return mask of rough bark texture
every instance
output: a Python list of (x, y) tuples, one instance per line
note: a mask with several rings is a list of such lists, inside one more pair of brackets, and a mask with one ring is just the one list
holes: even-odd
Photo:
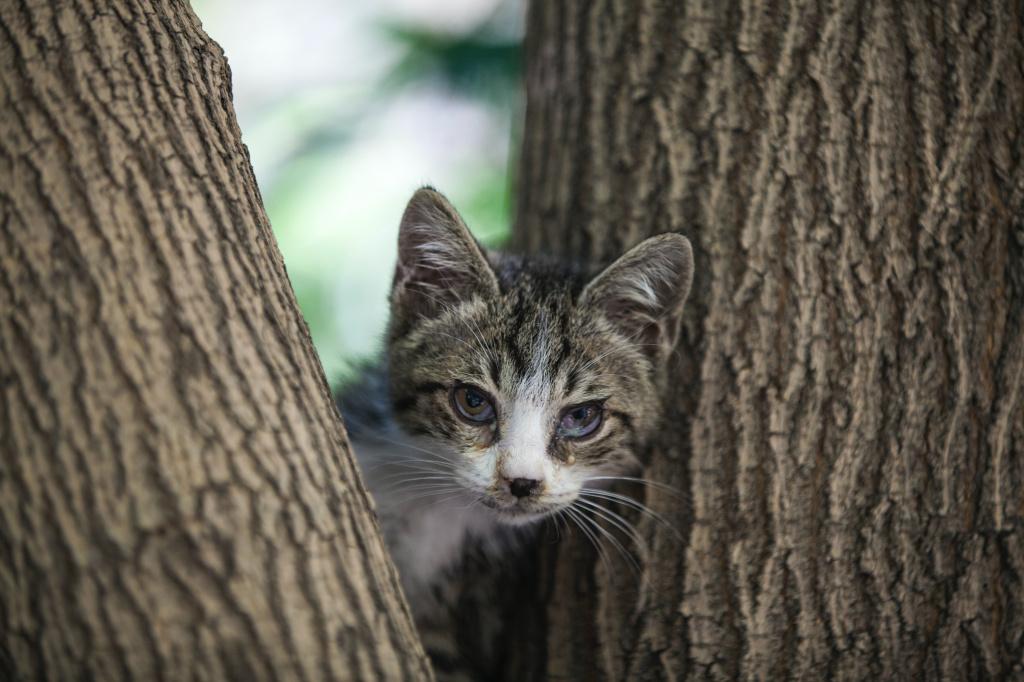
[(527, 29), (527, 109), (515, 237), (523, 248), (605, 260), (648, 234), (683, 230), (697, 247), (697, 275), (662, 438), (652, 452), (647, 476), (689, 492), (689, 502), (653, 490), (646, 501), (680, 528), (681, 544), (657, 524), (636, 518), (653, 550), (639, 581), (606, 569), (576, 540), (544, 550), (539, 589), (547, 614), (517, 658), (523, 670), (554, 679), (1024, 679), (1024, 121), (1024, 9), (1019, 1), (643, 2), (533, 2)]
[(423, 679), (431, 676), (351, 459), (335, 408), (273, 240), (232, 110), (227, 62), (185, 3), (170, 0), (37, 2), (0, 2), (0, 679), (193, 680)]

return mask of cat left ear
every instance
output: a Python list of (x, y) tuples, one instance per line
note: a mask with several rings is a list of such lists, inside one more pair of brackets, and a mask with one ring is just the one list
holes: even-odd
[(690, 242), (680, 234), (666, 233), (645, 240), (621, 256), (586, 285), (580, 297), (580, 305), (596, 308), (624, 335), (637, 343), (646, 355), (662, 359), (670, 353), (676, 344), (683, 307), (691, 288), (693, 273), (693, 257)]
[(409, 201), (401, 220), (398, 243), (398, 255), (391, 295), (392, 314), (408, 320), (438, 314), (444, 307), (453, 305), (477, 295), (496, 295), (499, 289), (497, 279), (481, 247), (469, 231), (458, 212), (444, 196), (429, 186), (418, 190)]

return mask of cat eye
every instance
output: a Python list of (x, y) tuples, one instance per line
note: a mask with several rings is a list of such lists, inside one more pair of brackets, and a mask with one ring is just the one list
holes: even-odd
[(492, 422), (495, 417), (494, 405), (486, 392), (473, 385), (463, 384), (453, 388), (451, 392), (451, 401), (458, 416), (469, 423), (478, 424), (484, 424)]
[(603, 412), (601, 405), (591, 402), (571, 407), (564, 411), (559, 421), (557, 429), (557, 434), (562, 437), (572, 439), (577, 439), (585, 437), (595, 432), (602, 422)]

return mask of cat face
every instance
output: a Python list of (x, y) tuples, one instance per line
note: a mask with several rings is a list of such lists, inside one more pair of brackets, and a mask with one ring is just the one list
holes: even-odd
[(431, 189), (421, 189), (410, 202), (401, 225), (389, 331), (389, 365), (392, 401), (397, 420), (409, 434), (424, 437), (442, 460), (440, 469), (503, 521), (518, 523), (537, 519), (572, 504), (588, 481), (627, 473), (640, 466), (635, 454), (658, 422), (659, 410), (655, 374), (675, 343), (681, 310), (690, 286), (693, 262), (688, 241), (680, 235), (664, 234), (643, 242), (592, 279), (557, 263), (485, 254), (446, 199)]

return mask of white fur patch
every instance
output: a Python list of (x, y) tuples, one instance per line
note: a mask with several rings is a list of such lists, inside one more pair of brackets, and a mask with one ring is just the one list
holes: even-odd
[(667, 284), (672, 285), (678, 274), (674, 262), (666, 256), (661, 254), (653, 254), (649, 259), (638, 265), (630, 268), (619, 274), (612, 289), (618, 296), (635, 302), (649, 309), (659, 309), (665, 305), (658, 293), (658, 287)]
[[(417, 256), (415, 265), (441, 271), (465, 271), (465, 254), (461, 246), (447, 235), (441, 235), (435, 226), (424, 224), (410, 226), (410, 231), (415, 234), (422, 233), (427, 239), (414, 246)], [(438, 235), (449, 237), (444, 239), (437, 239)]]
[(546, 448), (549, 435), (548, 430), (549, 412), (546, 401), (527, 395), (518, 398), (513, 404), (509, 414), (506, 429), (499, 444), (500, 454), (498, 475), (509, 480), (521, 478), (543, 481), (547, 478), (548, 468)]
[(520, 478), (544, 481), (548, 478), (549, 468), (546, 452), (550, 426), (551, 412), (550, 404), (551, 380), (545, 373), (549, 352), (546, 326), (542, 318), (539, 322), (540, 334), (537, 340), (537, 349), (532, 359), (529, 373), (515, 391), (499, 448), (500, 452), (497, 475), (508, 480)]

